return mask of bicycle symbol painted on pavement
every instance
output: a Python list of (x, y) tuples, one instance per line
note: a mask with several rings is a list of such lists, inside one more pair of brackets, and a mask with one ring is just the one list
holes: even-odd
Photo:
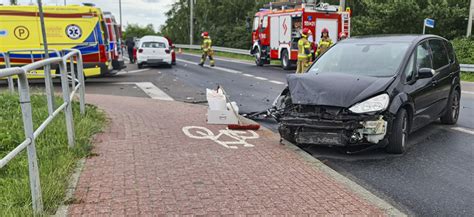
[[(252, 139), (257, 139), (260, 137), (256, 132), (248, 130), (246, 131), (239, 131), (226, 129), (220, 130), (218, 134), (216, 135), (210, 130), (204, 127), (198, 126), (187, 126), (182, 128), (184, 134), (191, 138), (198, 139), (209, 139), (226, 148), (233, 149), (238, 149), (237, 145), (243, 145), (243, 147), (254, 147), (254, 145), (247, 142), (247, 140)], [(224, 137), (230, 138), (232, 141), (223, 141)]]

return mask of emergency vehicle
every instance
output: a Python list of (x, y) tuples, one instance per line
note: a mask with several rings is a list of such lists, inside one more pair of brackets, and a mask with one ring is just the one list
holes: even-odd
[[(60, 50), (73, 48), (78, 49), (82, 52), (84, 65), (84, 72), (85, 76), (94, 76), (103, 75), (109, 73), (111, 68), (111, 64), (109, 50), (107, 28), (101, 9), (91, 6), (68, 5), (70, 6), (47, 6), (43, 7), (47, 38), (49, 49)], [(31, 5), (27, 6), (0, 6), (0, 33), (0, 52), (5, 52), (16, 50), (43, 49), (43, 40), (41, 32), (41, 25), (37, 6)], [(32, 62), (31, 55), (26, 53), (12, 53), (10, 59), (12, 66), (28, 64)], [(42, 54), (33, 54), (33, 61), (37, 61), (42, 59)], [(52, 72), (58, 74), (58, 67), (53, 67)], [(0, 57), (0, 65), (4, 65), (3, 57)], [(52, 51), (50, 57), (57, 56)]]
[(117, 23), (115, 17), (109, 12), (104, 12), (104, 16), (107, 27), (109, 39), (109, 47), (113, 69), (115, 70), (119, 70), (125, 68), (125, 66), (122, 51), (120, 47), (121, 43), (121, 28), (120, 24)]
[(301, 37), (301, 33), (304, 28), (310, 29), (313, 34), (307, 39), (316, 46), (321, 37), (321, 31), (326, 27), (329, 31), (329, 37), (336, 43), (339, 33), (344, 32), (349, 38), (350, 34), (350, 10), (341, 10), (342, 7), (331, 5), (325, 3), (313, 4), (287, 5), (283, 5), (278, 9), (274, 9), (270, 2), (270, 8), (261, 9), (255, 15), (253, 25), (252, 38), (253, 42), (251, 54), (255, 56), (256, 65), (261, 66), (265, 64), (269, 64), (271, 60), (281, 60), (283, 69), (291, 69), (296, 62), (298, 54), (298, 41)]

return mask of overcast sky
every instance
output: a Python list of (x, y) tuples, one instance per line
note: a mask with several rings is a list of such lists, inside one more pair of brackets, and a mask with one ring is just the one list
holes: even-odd
[[(122, 0), (122, 17), (124, 25), (131, 24), (138, 24), (143, 26), (151, 23), (154, 25), (156, 30), (165, 22), (166, 18), (164, 13), (169, 10), (171, 5), (176, 0)], [(80, 4), (84, 2), (93, 3), (104, 11), (108, 11), (112, 12), (115, 16), (119, 23), (119, 0), (66, 0), (67, 4)], [(64, 5), (64, 0), (43, 0), (43, 4), (48, 5)], [(31, 2), (37, 2), (37, 0), (18, 0), (19, 4), (28, 4)], [(9, 4), (9, 0), (0, 0), (0, 3), (3, 3), (5, 5)]]

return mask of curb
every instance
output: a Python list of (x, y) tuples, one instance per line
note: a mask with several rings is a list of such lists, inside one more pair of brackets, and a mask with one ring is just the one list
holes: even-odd
[(83, 158), (78, 161), (73, 173), (72, 174), (69, 180), (69, 182), (63, 202), (58, 208), (56, 212), (53, 216), (58, 217), (66, 217), (67, 215), (70, 201), (74, 198), (74, 193), (76, 189), (79, 179), (81, 173), (85, 165), (86, 158)]
[(329, 175), (336, 181), (342, 184), (347, 187), (352, 191), (362, 198), (385, 211), (386, 214), (390, 216), (408, 216), (404, 213), (384, 200), (375, 195), (363, 187), (346, 177), (342, 175), (309, 154), (295, 145), (283, 139), (282, 144), (286, 147), (302, 157), (305, 161)]

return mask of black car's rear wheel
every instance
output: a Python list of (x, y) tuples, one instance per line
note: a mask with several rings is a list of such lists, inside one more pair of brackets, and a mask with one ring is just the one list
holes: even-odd
[(386, 148), (386, 151), (390, 153), (397, 154), (401, 154), (405, 152), (408, 138), (409, 130), (408, 119), (408, 115), (406, 110), (402, 108), (398, 112), (396, 117), (393, 121), (392, 131), (389, 139), (389, 143)]
[(458, 120), (460, 107), (460, 95), (458, 91), (454, 90), (451, 94), (449, 98), (445, 114), (442, 116), (440, 118), (441, 123), (451, 125), (456, 124), (457, 120)]

